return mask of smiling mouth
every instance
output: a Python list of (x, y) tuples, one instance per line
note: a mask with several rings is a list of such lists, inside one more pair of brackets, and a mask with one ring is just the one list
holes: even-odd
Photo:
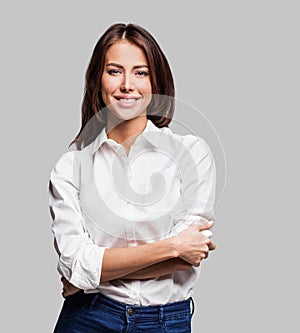
[(138, 100), (140, 100), (140, 97), (122, 97), (124, 96), (120, 97), (116, 96), (115, 99), (117, 100), (117, 104), (122, 107), (130, 107), (135, 106)]
[(126, 99), (122, 98), (120, 99), (116, 99), (122, 103), (129, 104), (131, 104), (138, 100), (139, 99), (133, 98)]
[(127, 97), (129, 98), (119, 97), (115, 97), (116, 100), (123, 102), (126, 102), (124, 103), (128, 102), (128, 103), (136, 101), (140, 99), (140, 97), (129, 97), (131, 98)]

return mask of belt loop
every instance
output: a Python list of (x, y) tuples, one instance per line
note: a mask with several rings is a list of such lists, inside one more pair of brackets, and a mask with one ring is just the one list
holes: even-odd
[(95, 293), (95, 295), (93, 295), (92, 299), (91, 297), (90, 305), (91, 309), (93, 307), (100, 296), (100, 293)]
[(163, 314), (164, 316), (163, 309), (163, 305), (159, 305), (159, 322), (161, 323), (163, 320)]
[(194, 302), (192, 297), (190, 297), (191, 304), (190, 302), (191, 308), (191, 318), (193, 316), (195, 308)]

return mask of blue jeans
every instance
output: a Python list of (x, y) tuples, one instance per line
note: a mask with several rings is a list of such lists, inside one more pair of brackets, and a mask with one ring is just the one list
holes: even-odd
[[(150, 306), (146, 306), (128, 305), (111, 299), (99, 293), (95, 294), (85, 294), (81, 291), (66, 298), (64, 303), (55, 328), (53, 333), (176, 333), (191, 333), (191, 318), (193, 314), (194, 306), (192, 298), (182, 301), (164, 305)], [(192, 305), (192, 314), (191, 311), (191, 303)]]

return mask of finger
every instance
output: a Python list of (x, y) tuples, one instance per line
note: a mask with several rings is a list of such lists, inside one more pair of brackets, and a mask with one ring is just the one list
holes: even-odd
[(216, 244), (214, 242), (210, 241), (210, 243), (208, 245), (210, 251), (212, 251), (216, 249)]
[(214, 224), (214, 221), (209, 221), (201, 225), (200, 224), (198, 230), (201, 231), (210, 229)]
[(211, 244), (211, 239), (208, 237), (204, 235), (203, 235), (201, 239), (201, 243), (204, 245), (209, 246), (210, 242)]
[(205, 259), (207, 256), (207, 251), (206, 253), (205, 251), (201, 253), (200, 256), (201, 260)]
[(68, 280), (64, 277), (62, 277), (61, 280), (62, 284), (64, 285), (68, 283)]
[(68, 281), (66, 280), (64, 280), (62, 281), (63, 287), (67, 287), (68, 285)]

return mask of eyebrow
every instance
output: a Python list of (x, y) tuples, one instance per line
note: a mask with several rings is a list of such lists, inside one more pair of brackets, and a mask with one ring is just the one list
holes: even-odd
[[(118, 68), (124, 69), (125, 68), (121, 65), (117, 63), (111, 62), (106, 65), (107, 67), (110, 66), (114, 66)], [(133, 67), (133, 69), (142, 68), (149, 68), (149, 66), (145, 65), (141, 64), (143, 65), (137, 65)]]

